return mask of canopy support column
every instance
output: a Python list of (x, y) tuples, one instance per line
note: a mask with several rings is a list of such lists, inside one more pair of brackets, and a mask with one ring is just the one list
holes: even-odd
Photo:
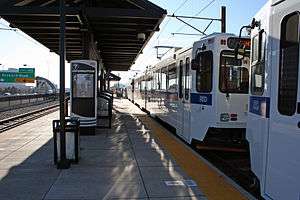
[(65, 14), (66, 16), (65, 9), (65, 0), (60, 0), (60, 40), (59, 44), (60, 62), (60, 94), (59, 98), (60, 108), (60, 160), (57, 166), (57, 168), (62, 169), (68, 169), (70, 166), (70, 162), (67, 160), (66, 155), (66, 147), (65, 118), (65, 66), (65, 62), (66, 58), (65, 49), (65, 28), (66, 30), (65, 23)]

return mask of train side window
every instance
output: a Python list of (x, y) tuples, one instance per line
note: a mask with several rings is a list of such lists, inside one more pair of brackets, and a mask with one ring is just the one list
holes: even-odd
[(152, 71), (150, 74), (151, 80), (151, 91), (154, 90), (154, 79)]
[(280, 114), (290, 116), (294, 115), (296, 111), (297, 103), (298, 80), (299, 66), (299, 54), (300, 30), (299, 32), (300, 13), (296, 12), (285, 17), (282, 22), (281, 27), (280, 49), (279, 76), (278, 101), (278, 110)]
[(177, 73), (176, 66), (177, 65), (173, 64), (168, 67), (168, 91), (172, 93), (176, 93), (177, 91)]
[(138, 83), (138, 88), (141, 93), (141, 87), (142, 89), (141, 82)]
[(153, 89), (156, 90), (157, 88), (157, 80), (155, 71), (153, 71)]
[(179, 69), (179, 80), (178, 85), (179, 83), (179, 98), (183, 98), (183, 60), (180, 60)]
[(167, 88), (167, 75), (168, 71), (166, 67), (164, 67), (163, 69), (162, 67), (161, 74), (161, 78), (162, 76), (161, 80), (162, 84), (161, 82), (161, 88), (162, 90), (166, 90)]
[(157, 89), (160, 90), (161, 88), (161, 82), (160, 78), (161, 80), (160, 74), (160, 70), (158, 70), (156, 71), (157, 85)]
[(253, 95), (257, 95), (262, 96), (264, 92), (265, 78), (265, 59), (266, 39), (266, 34), (264, 30), (261, 30), (258, 35), (255, 36), (252, 41), (252, 53), (251, 74), (251, 92)]
[(211, 92), (212, 90), (212, 82), (213, 64), (213, 55), (212, 51), (205, 51), (207, 52), (202, 52), (198, 54), (196, 59), (198, 60), (199, 64), (199, 66), (196, 72), (196, 88), (198, 92)]
[(185, 69), (185, 88), (184, 86), (185, 90), (185, 99), (187, 100), (189, 99), (190, 85), (190, 58), (186, 58)]

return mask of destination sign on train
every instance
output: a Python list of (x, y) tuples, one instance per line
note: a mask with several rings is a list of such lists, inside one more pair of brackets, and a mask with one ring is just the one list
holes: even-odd
[(0, 71), (0, 82), (9, 83), (34, 83), (35, 79), (35, 68), (18, 68), (20, 69), (12, 70)]
[(244, 48), (249, 50), (251, 45), (251, 40), (247, 38), (237, 38), (231, 37), (230, 39), (229, 37), (227, 42), (228, 48), (234, 49), (236, 48), (238, 43), (240, 43), (240, 45), (244, 45), (246, 47)]

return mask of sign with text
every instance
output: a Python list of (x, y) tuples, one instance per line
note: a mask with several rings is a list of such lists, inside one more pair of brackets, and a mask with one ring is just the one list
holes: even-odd
[(0, 71), (0, 82), (11, 83), (34, 83), (35, 79), (35, 69), (33, 68), (19, 68), (19, 70), (13, 71)]

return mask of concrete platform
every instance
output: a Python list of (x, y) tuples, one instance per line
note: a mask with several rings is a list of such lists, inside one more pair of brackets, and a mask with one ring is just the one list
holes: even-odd
[(6, 132), (2, 133), (0, 139), (0, 199), (7, 200), (33, 200), (37, 199), (54, 200), (72, 200), (83, 199), (87, 200), (112, 199), (164, 199), (169, 200), (178, 199), (182, 200), (195, 199), (205, 200), (206, 198), (198, 185), (188, 184), (193, 181), (180, 167), (169, 153), (162, 146), (149, 129), (148, 131), (138, 117), (146, 115), (128, 101), (115, 99), (113, 126), (112, 129), (98, 129), (96, 136), (82, 136), (80, 140), (81, 144), (81, 157), (78, 165), (73, 165), (67, 170), (57, 170), (53, 163), (53, 146), (51, 121), (58, 118), (58, 113), (54, 113)]

